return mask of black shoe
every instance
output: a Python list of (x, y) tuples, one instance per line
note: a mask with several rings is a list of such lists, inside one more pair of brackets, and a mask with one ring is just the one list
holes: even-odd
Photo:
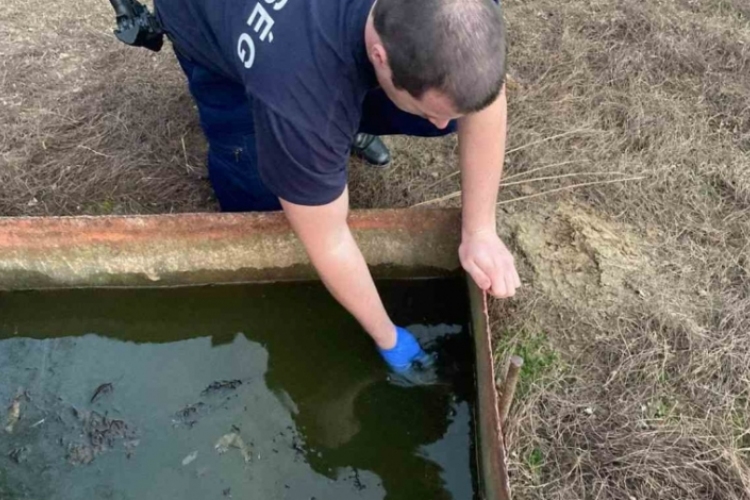
[(355, 136), (352, 146), (352, 152), (358, 157), (364, 160), (372, 166), (383, 167), (389, 164), (391, 160), (391, 155), (389, 149), (378, 136), (360, 133)]

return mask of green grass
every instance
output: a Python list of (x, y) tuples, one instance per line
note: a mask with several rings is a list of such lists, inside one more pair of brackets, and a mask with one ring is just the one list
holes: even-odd
[[(523, 330), (515, 333), (507, 331), (504, 333), (496, 351), (502, 358), (506, 359), (513, 355), (520, 356), (524, 361), (516, 392), (516, 398), (522, 398), (527, 395), (532, 386), (541, 382), (551, 374), (558, 372), (562, 367), (560, 356), (558, 352), (551, 344), (546, 334), (542, 332), (534, 332)], [(505, 362), (500, 365), (505, 367)], [(499, 375), (504, 376), (504, 372)]]

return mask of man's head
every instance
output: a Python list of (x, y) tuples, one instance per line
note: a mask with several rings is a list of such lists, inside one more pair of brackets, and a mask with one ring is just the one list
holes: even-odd
[(504, 82), (505, 68), (505, 31), (500, 8), (491, 0), (376, 0), (365, 34), (368, 56), (373, 65), (380, 84), (391, 100), (404, 111), (423, 116), (442, 129), (451, 119), (480, 110), (492, 103), (498, 95)]

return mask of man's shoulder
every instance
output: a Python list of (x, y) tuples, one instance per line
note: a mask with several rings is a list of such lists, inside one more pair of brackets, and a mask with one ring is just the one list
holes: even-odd
[(158, 12), (175, 44), (184, 55), (242, 85), (251, 97), (305, 133), (314, 134), (355, 134), (361, 112), (361, 103), (368, 86), (362, 76), (360, 51), (363, 55), (363, 27), (371, 0), (253, 0), (239, 2), (235, 0), (155, 0)]
[(248, 9), (246, 22), (242, 23), (240, 32), (234, 32), (237, 69), (249, 94), (306, 133), (313, 134), (338, 135), (342, 133), (353, 136), (359, 123), (362, 101), (367, 90), (367, 84), (362, 78), (356, 51), (352, 44), (356, 37), (345, 0), (278, 0), (272, 4), (255, 0)]

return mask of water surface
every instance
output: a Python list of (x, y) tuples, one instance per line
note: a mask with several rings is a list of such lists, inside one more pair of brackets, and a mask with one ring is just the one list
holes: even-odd
[(51, 291), (0, 293), (0, 423), (6, 427), (6, 407), (17, 399), (22, 413), (11, 434), (0, 429), (0, 498), (92, 499), (202, 499), (215, 498), (268, 499), (476, 499), (473, 459), (473, 368), (468, 329), (468, 307), (462, 282), (445, 280), (379, 282), (378, 286), (396, 323), (407, 325), (424, 342), (440, 352), (444, 385), (428, 388), (399, 388), (388, 383), (386, 371), (370, 340), (318, 283), (226, 286), (167, 289)]

